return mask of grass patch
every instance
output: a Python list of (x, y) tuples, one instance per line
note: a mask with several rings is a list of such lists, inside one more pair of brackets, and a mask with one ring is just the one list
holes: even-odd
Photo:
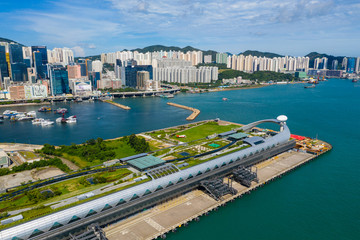
[(19, 151), (17, 152), (27, 160), (29, 160), (34, 159), (39, 157), (34, 153), (30, 151)]
[(24, 219), (19, 221), (4, 225), (0, 225), (0, 230), (14, 226), (33, 219), (36, 218), (41, 217), (45, 215), (60, 211), (80, 204), (86, 202), (99, 198), (112, 193), (120, 191), (124, 189), (147, 182), (152, 180), (149, 177), (148, 179), (130, 184), (111, 191), (100, 194), (93, 197), (88, 198), (59, 208), (57, 209), (52, 209), (49, 206), (45, 207), (42, 205), (40, 205), (35, 209), (23, 212)]
[[(222, 126), (215, 122), (208, 122), (203, 124), (184, 131), (178, 132), (177, 135), (186, 135), (186, 138), (182, 138), (181, 141), (184, 142), (188, 142), (203, 138), (204, 138), (215, 133), (220, 133), (224, 132), (229, 131), (234, 128), (238, 128), (240, 126), (232, 124), (228, 125), (224, 125)], [(171, 137), (172, 139), (179, 140), (179, 138), (173, 137)]]
[(81, 177), (77, 178), (71, 179), (38, 189), (42, 191), (51, 187), (57, 189), (61, 192), (61, 195), (50, 198), (40, 202), (35, 203), (29, 200), (27, 196), (24, 194), (17, 196), (10, 200), (0, 202), (0, 212), (9, 211), (30, 207), (38, 207), (45, 204), (62, 200), (88, 192), (89, 192), (107, 185), (111, 182), (117, 181), (126, 176), (132, 173), (129, 169), (118, 169), (114, 171), (103, 172), (85, 176), (85, 178), (89, 178), (95, 176), (104, 177), (107, 181), (104, 183), (92, 185), (87, 185), (87, 186), (80, 184)]

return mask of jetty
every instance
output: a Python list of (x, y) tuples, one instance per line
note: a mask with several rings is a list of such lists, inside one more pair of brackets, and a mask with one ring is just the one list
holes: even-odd
[(126, 110), (130, 110), (131, 108), (128, 106), (123, 105), (118, 103), (116, 103), (111, 100), (101, 100), (101, 101), (112, 104), (113, 105)]
[(186, 118), (186, 120), (191, 121), (195, 119), (200, 113), (200, 110), (190, 107), (174, 103), (170, 102), (167, 103), (167, 104), (172, 106), (184, 109), (189, 110), (193, 112), (191, 115)]

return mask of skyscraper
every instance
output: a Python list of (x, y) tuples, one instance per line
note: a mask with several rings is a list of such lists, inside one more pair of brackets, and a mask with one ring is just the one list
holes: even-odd
[(347, 72), (350, 73), (354, 73), (355, 67), (355, 58), (348, 58), (347, 68)]
[(43, 67), (42, 55), (41, 52), (37, 51), (36, 51), (34, 52), (33, 53), (33, 58), (34, 66), (36, 73), (37, 80), (38, 79), (45, 79), (45, 75)]
[(0, 81), (0, 86), (2, 82), (4, 77), (9, 77), (8, 68), (8, 64), (6, 60), (6, 57), (5, 46), (0, 46), (0, 76), (1, 74)]
[(134, 65), (130, 63), (129, 65), (125, 67), (125, 85), (129, 87), (135, 88), (137, 85), (137, 72), (140, 71), (145, 71), (149, 72), (149, 78), (152, 79), (153, 79), (153, 70), (152, 65)]
[(50, 80), (51, 92), (53, 96), (59, 95), (66, 94), (70, 92), (69, 87), (68, 73), (66, 68), (61, 65), (52, 65), (54, 66), (50, 66)]
[(42, 64), (46, 65), (48, 63), (47, 52), (47, 47), (45, 46), (32, 46), (31, 48), (33, 53), (34, 52), (39, 52), (41, 53), (42, 63)]
[(27, 67), (25, 63), (18, 62), (16, 63), (11, 64), (12, 74), (12, 80), (15, 82), (24, 82), (28, 80), (27, 71)]
[(337, 70), (338, 66), (338, 60), (333, 60), (332, 63), (332, 70)]
[(16, 63), (23, 63), (23, 53), (22, 46), (18, 44), (10, 44), (9, 46), (9, 50), (10, 62), (11, 64)]
[(360, 57), (357, 57), (356, 59), (355, 72), (358, 73), (359, 73), (360, 69)]

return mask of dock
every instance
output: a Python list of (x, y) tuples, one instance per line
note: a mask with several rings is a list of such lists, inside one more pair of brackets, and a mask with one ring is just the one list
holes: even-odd
[(123, 105), (118, 103), (116, 103), (111, 100), (101, 100), (101, 101), (112, 104), (113, 105), (126, 110), (130, 110), (131, 108), (128, 106)]
[(189, 110), (193, 112), (191, 115), (186, 118), (186, 120), (191, 121), (195, 119), (200, 113), (200, 110), (190, 107), (174, 103), (170, 102), (166, 103), (171, 106), (172, 106), (184, 109)]
[(293, 151), (289, 151), (280, 154), (270, 159), (253, 166), (257, 168), (258, 183), (253, 182), (249, 188), (245, 187), (234, 181), (232, 185), (238, 192), (236, 195), (226, 195), (218, 202), (202, 191), (198, 190), (194, 190), (178, 197), (149, 209), (115, 224), (104, 228), (106, 236), (109, 240), (132, 240), (165, 238), (167, 233), (175, 232), (177, 228), (186, 227), (189, 222), (194, 221), (199, 221), (202, 216), (208, 215), (209, 212), (218, 210), (220, 207), (225, 206), (227, 202), (240, 198), (246, 194), (249, 194), (256, 189), (265, 185), (302, 165), (307, 163), (319, 156), (310, 153)]

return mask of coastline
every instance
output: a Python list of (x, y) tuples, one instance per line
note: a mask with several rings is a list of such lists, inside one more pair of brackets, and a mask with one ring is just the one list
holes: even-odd
[(0, 108), (9, 107), (14, 107), (25, 106), (40, 105), (47, 105), (52, 103), (49, 102), (43, 102), (39, 103), (24, 103), (8, 104), (0, 105)]

